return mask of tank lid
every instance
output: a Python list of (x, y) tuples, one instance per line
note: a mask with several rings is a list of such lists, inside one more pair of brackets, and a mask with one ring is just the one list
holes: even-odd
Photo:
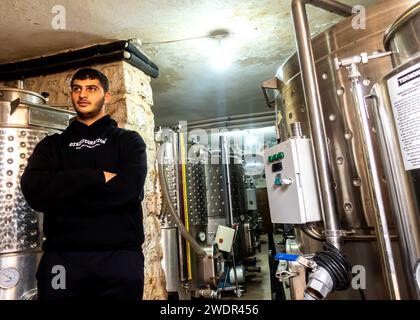
[(35, 97), (41, 99), (41, 102), (42, 100), (44, 104), (46, 103), (46, 99), (40, 94), (36, 93), (37, 92), (22, 89), (7, 87), (0, 87), (0, 92), (8, 91), (13, 92), (17, 92), (34, 96)]
[(385, 33), (384, 38), (384, 47), (388, 52), (390, 43), (393, 37), (400, 27), (403, 25), (419, 12), (420, 12), (420, 1), (409, 8), (402, 14), (398, 17), (396, 21), (389, 27)]

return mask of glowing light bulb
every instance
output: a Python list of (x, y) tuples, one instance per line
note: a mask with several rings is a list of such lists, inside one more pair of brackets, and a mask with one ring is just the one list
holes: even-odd
[(228, 49), (219, 44), (210, 54), (210, 56), (209, 61), (211, 66), (216, 70), (222, 71), (223, 70), (227, 69), (231, 64), (231, 59), (232, 61), (231, 55)]

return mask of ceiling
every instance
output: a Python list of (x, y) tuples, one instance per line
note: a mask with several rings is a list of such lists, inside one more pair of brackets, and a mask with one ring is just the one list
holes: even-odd
[[(290, 6), (291, 0), (245, 0), (239, 1), (201, 0), (123, 0), (119, 6), (112, 0), (59, 0), (60, 5), (65, 9), (65, 29), (54, 30), (51, 23), (57, 14), (52, 12), (57, 0), (2, 0), (0, 4), (1, 19), (0, 24), (2, 49), (0, 53), (0, 64), (114, 40), (136, 38), (141, 41), (143, 50), (160, 68), (160, 77), (151, 81), (155, 104), (153, 109), (157, 125), (175, 124), (180, 120), (194, 121), (236, 115), (268, 111), (260, 88), (261, 82), (274, 76), (278, 67), (295, 49)], [(342, 18), (309, 6), (308, 11), (312, 34), (319, 33)], [(382, 0), (341, 0), (349, 5), (362, 4), (367, 6)]]

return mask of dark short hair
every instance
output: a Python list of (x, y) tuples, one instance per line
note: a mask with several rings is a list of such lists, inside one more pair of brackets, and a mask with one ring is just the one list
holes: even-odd
[(105, 92), (109, 92), (109, 81), (107, 77), (101, 72), (95, 69), (89, 68), (82, 68), (84, 69), (79, 69), (73, 76), (71, 82), (71, 86), (73, 86), (74, 79), (75, 80), (86, 80), (88, 79), (93, 80), (98, 79)]

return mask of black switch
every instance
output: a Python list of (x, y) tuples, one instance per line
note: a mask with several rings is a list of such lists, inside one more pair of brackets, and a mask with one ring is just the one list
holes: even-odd
[(272, 164), (272, 172), (278, 172), (282, 171), (283, 168), (282, 163), (283, 162), (279, 162)]

